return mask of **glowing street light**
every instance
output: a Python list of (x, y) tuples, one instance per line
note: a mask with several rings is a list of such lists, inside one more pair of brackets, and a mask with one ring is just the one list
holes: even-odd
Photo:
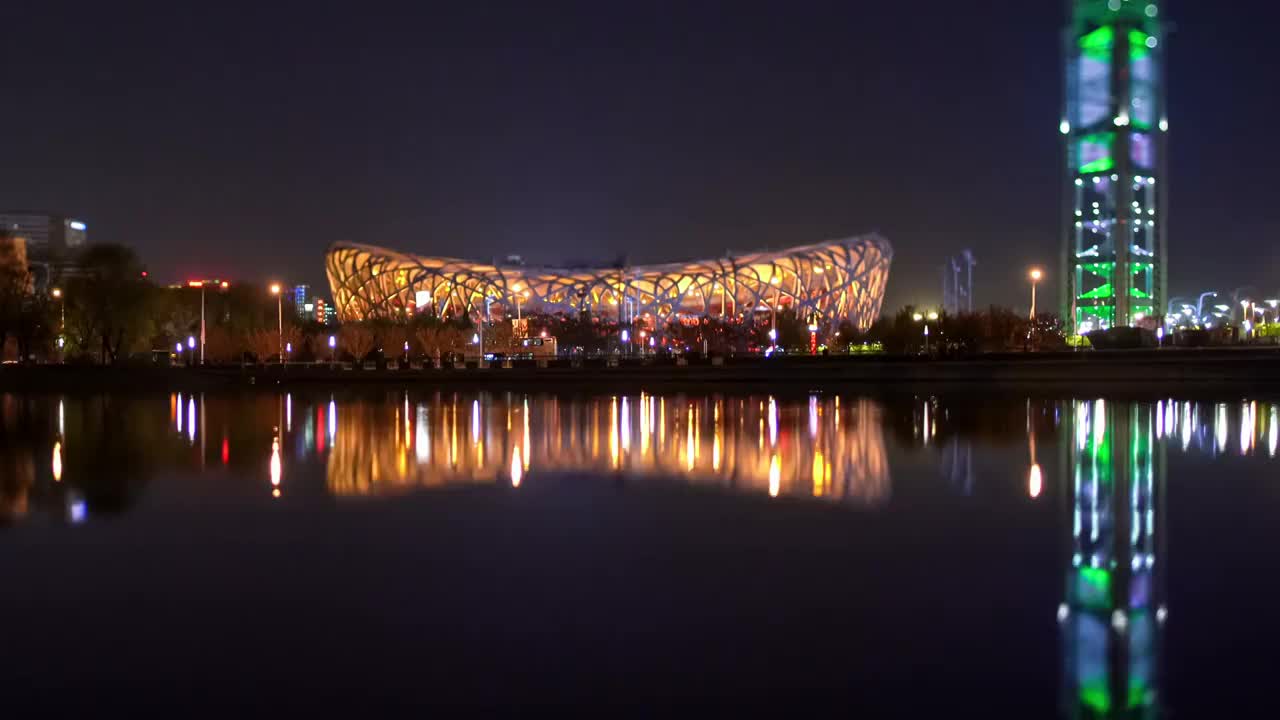
[(1034, 321), (1036, 313), (1036, 291), (1038, 283), (1043, 277), (1042, 271), (1038, 268), (1033, 268), (1029, 274), (1031, 281), (1031, 296), (1030, 319)]
[(283, 338), (282, 309), (281, 285), (277, 283), (273, 283), (270, 287), (271, 294), (277, 297), (278, 321), (278, 353), (282, 363), (284, 359)]
[(928, 323), (939, 319), (939, 314), (935, 311), (929, 311), (926, 315), (918, 312), (913, 314), (913, 320), (918, 323), (923, 321), (924, 352), (929, 355), (930, 349), (930, 331)]
[(57, 340), (57, 345), (60, 350), (64, 348), (65, 344), (65, 301), (63, 298), (63, 291), (59, 288), (53, 288), (51, 291), (51, 296), (59, 301), (60, 316), (59, 333)]
[(328, 338), (328, 345), (331, 351), (331, 362), (336, 362), (336, 336), (331, 334)]

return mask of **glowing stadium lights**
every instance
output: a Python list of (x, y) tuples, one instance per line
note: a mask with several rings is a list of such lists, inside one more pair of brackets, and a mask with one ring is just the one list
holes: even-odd
[(888, 242), (878, 236), (870, 235), (769, 253), (756, 253), (691, 262), (617, 268), (561, 268), (489, 265), (454, 259), (414, 256), (370, 246), (343, 243), (331, 247), (325, 262), (340, 318), (345, 321), (389, 317), (401, 308), (423, 306), (415, 301), (421, 294), (435, 299), (430, 308), (441, 316), (488, 315), (486, 305), (495, 304), (514, 317), (531, 308), (548, 312), (574, 313), (585, 310), (628, 322), (642, 317), (660, 325), (677, 316), (743, 315), (739, 308), (758, 308), (775, 314), (780, 307), (825, 322), (847, 319), (862, 330), (868, 328), (880, 311), (893, 252)]

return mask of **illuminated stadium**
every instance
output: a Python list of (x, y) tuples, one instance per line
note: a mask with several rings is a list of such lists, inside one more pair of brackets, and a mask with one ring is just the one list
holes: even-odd
[(715, 259), (670, 264), (583, 268), (525, 266), (517, 263), (497, 265), (450, 258), (410, 255), (368, 245), (337, 243), (329, 249), (325, 265), (340, 319), (345, 322), (429, 313), (447, 317), (515, 317), (522, 312), (569, 313), (588, 311), (599, 317), (659, 324), (683, 317), (727, 317), (744, 319), (780, 310), (792, 310), (810, 322), (832, 324), (846, 320), (864, 330), (879, 316), (892, 258), (892, 246), (879, 235), (867, 235), (778, 251), (728, 255)]

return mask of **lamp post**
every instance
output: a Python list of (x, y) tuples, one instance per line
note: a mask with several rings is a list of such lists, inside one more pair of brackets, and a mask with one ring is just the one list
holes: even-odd
[(1039, 268), (1033, 268), (1029, 274), (1031, 281), (1031, 302), (1029, 319), (1034, 321), (1036, 313), (1036, 294), (1037, 286), (1043, 275)]
[(282, 308), (281, 286), (277, 283), (273, 283), (270, 287), (270, 291), (277, 299), (278, 321), (278, 352), (282, 364), (284, 360), (283, 339)]
[(938, 320), (939, 316), (936, 311), (930, 311), (927, 315), (919, 313), (914, 313), (913, 318), (915, 322), (924, 322), (923, 330), (924, 346), (924, 350), (925, 354), (929, 354), (930, 350), (930, 337), (929, 322)]
[(60, 316), (58, 342), (59, 352), (65, 362), (65, 301), (63, 297), (63, 291), (59, 288), (53, 288), (51, 292), (52, 298), (59, 300)]

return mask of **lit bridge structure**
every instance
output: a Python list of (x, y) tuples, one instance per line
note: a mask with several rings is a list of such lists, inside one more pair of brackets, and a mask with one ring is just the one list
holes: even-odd
[(368, 245), (339, 243), (327, 250), (326, 269), (339, 317), (343, 322), (398, 317), (424, 312), (445, 316), (469, 316), (490, 320), (496, 310), (515, 317), (521, 309), (571, 313), (585, 312), (626, 322), (643, 321), (660, 325), (680, 316), (716, 316), (743, 320), (757, 313), (791, 309), (804, 319), (821, 323), (837, 323), (845, 319), (860, 329), (868, 329), (880, 313), (893, 253), (888, 240), (873, 234), (770, 252), (759, 252), (681, 263), (593, 268), (569, 268), (487, 264), (452, 258), (412, 255)]

